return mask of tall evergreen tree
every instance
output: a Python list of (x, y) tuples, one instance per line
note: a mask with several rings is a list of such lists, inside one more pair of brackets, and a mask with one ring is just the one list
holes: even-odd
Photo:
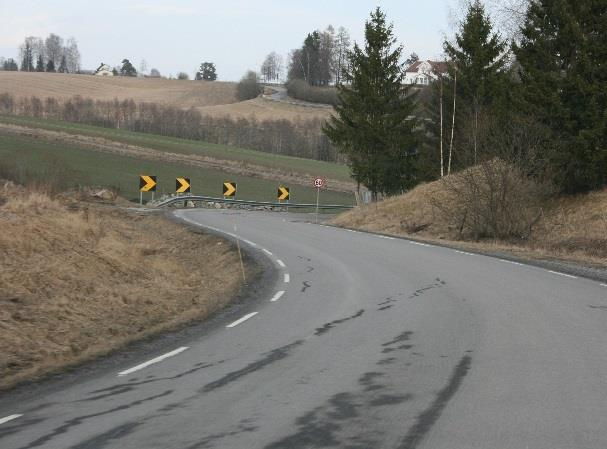
[(529, 5), (520, 43), (513, 47), (520, 69), (524, 108), (553, 130), (555, 141), (561, 142), (551, 159), (558, 176), (557, 181), (563, 190), (569, 192), (585, 191), (607, 184), (607, 73), (604, 68), (607, 57), (607, 3), (603, 1), (581, 0), (574, 2), (566, 0), (536, 0)]
[(58, 70), (60, 74), (61, 73), (68, 73), (67, 62), (66, 57), (64, 54), (61, 59), (60, 65)]
[(128, 76), (132, 77), (137, 76), (137, 71), (130, 61), (127, 59), (123, 59), (122, 62), (122, 66), (120, 69), (120, 75), (123, 76)]
[(213, 81), (217, 80), (217, 76), (215, 64), (210, 62), (203, 62), (200, 67), (199, 71), (196, 74), (195, 80)]
[(29, 42), (26, 41), (25, 45), (22, 48), (22, 58), (21, 71), (34, 71), (33, 50)]
[(391, 194), (400, 193), (416, 184), (416, 163), (418, 143), (416, 120), (412, 118), (415, 107), (414, 99), (404, 85), (404, 71), (401, 62), (402, 46), (393, 47), (396, 43), (393, 32), (393, 25), (386, 22), (386, 15), (378, 7), (371, 15), (365, 26), (365, 44), (364, 49), (356, 45), (348, 55), (349, 65), (343, 75), (346, 82), (337, 86), (341, 104), (335, 107), (335, 114), (323, 128), (326, 135), (347, 156), (352, 174), (357, 181), (370, 189), (375, 199), (378, 193)]
[(44, 60), (42, 55), (39, 55), (37, 60), (36, 71), (39, 72), (43, 72), (45, 71)]
[[(458, 139), (460, 146), (467, 145), (471, 146), (467, 163), (475, 164), (478, 160), (477, 147), (479, 128), (479, 122), (484, 114), (495, 114), (504, 111), (508, 77), (505, 69), (507, 58), (507, 45), (493, 29), (493, 25), (480, 0), (474, 0), (469, 5), (466, 16), (460, 27), (460, 31), (456, 34), (454, 43), (445, 42), (444, 46), (449, 62), (449, 80), (446, 91), (456, 98), (456, 124), (459, 128)], [(457, 85), (454, 83), (457, 70)]]
[[(495, 32), (490, 18), (480, 0), (473, 0), (468, 6), (466, 15), (460, 26), (453, 42), (445, 41), (444, 48), (447, 58), (447, 73), (444, 77), (438, 72), (439, 79), (430, 88), (432, 93), (426, 105), (426, 117), (430, 119), (426, 125), (429, 137), (421, 157), (423, 179), (435, 179), (440, 175), (449, 173), (451, 169), (460, 169), (476, 163), (484, 156), (478, 150), (479, 135), (482, 131), (482, 123), (490, 118), (494, 119), (496, 115), (504, 118), (509, 109), (510, 96), (509, 87), (510, 77), (507, 71), (508, 49), (507, 43)], [(443, 160), (439, 156), (442, 142)]]
[(54, 64), (53, 60), (49, 60), (46, 67), (46, 72), (52, 73), (56, 72), (55, 64)]

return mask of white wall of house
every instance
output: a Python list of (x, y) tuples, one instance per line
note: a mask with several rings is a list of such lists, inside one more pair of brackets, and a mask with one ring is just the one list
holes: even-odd
[(433, 71), (431, 63), (428, 61), (424, 61), (418, 64), (411, 66), (416, 68), (412, 71), (406, 70), (405, 75), (405, 84), (410, 85), (427, 85), (434, 81), (438, 79), (438, 77)]

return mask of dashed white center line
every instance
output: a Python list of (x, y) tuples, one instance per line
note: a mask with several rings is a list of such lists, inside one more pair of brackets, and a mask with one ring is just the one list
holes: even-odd
[(519, 266), (523, 266), (523, 264), (518, 262), (513, 261), (504, 259), (497, 259), (500, 260), (502, 262), (511, 264)]
[(143, 363), (134, 367), (118, 373), (118, 377), (122, 377), (145, 368), (149, 366), (160, 362), (168, 358), (172, 357), (181, 353), (190, 348), (188, 347), (180, 347), (180, 348), (165, 354)]
[(251, 313), (246, 315), (230, 324), (225, 327), (230, 328), (231, 328), (235, 327), (251, 318), (259, 313), (257, 312), (253, 312)]
[(2, 418), (0, 418), (0, 425), (8, 422), (23, 416), (23, 414), (15, 414)]
[(549, 272), (550, 273), (561, 276), (575, 279), (579, 279), (578, 278), (577, 276), (569, 275), (567, 274), (554, 271), (548, 270)]
[(270, 301), (273, 302), (275, 302), (279, 300), (285, 293), (285, 291), (279, 291), (274, 295)]
[(284, 281), (285, 283), (289, 283), (290, 281), (290, 277), (289, 273), (285, 273), (284, 276)]
[(274, 254), (268, 250), (264, 248), (263, 250), (262, 248), (262, 252), (263, 252), (269, 256), (271, 256)]
[(253, 242), (252, 242), (249, 240), (243, 239), (242, 241), (247, 244), (253, 247), (257, 247), (258, 245)]
[(279, 266), (283, 268), (287, 267), (286, 266), (282, 260), (278, 259), (276, 261)]
[(602, 284), (604, 283), (600, 284), (602, 287), (607, 287), (607, 284)]

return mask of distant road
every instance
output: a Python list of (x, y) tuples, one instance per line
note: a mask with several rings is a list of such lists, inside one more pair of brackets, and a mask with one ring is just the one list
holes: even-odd
[(267, 100), (275, 101), (297, 106), (309, 107), (323, 109), (332, 109), (333, 107), (327, 104), (317, 103), (299, 100), (288, 96), (287, 90), (285, 86), (279, 85), (267, 85), (268, 88), (274, 91), (271, 95), (264, 95), (263, 98)]
[(69, 385), (61, 382), (35, 392), (0, 396), (0, 448), (29, 448), (188, 448), (305, 448), (552, 449), (563, 448), (606, 449), (607, 443), (607, 287), (596, 282), (506, 261), (445, 248), (311, 224), (308, 216), (240, 211), (190, 210), (177, 212), (191, 223), (239, 236), (240, 243), (275, 266), (275, 276), (261, 296), (206, 325), (186, 339), (177, 339), (169, 345), (96, 370), (81, 371)]

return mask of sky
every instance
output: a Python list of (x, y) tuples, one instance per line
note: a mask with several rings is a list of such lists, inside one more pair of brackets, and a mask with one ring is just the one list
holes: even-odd
[(215, 62), (220, 81), (237, 81), (249, 69), (258, 70), (266, 55), (274, 50), (285, 58), (290, 50), (300, 47), (307, 34), (316, 29), (324, 29), (330, 24), (337, 28), (342, 25), (349, 31), (353, 39), (360, 43), (364, 42), (364, 23), (375, 6), (380, 6), (394, 25), (395, 36), (404, 46), (405, 55), (415, 52), (423, 59), (441, 58), (443, 39), (453, 33), (453, 11), (459, 0), (306, 0), (302, 1), (278, 0), (253, 1), (239, 0), (94, 0), (0, 0), (0, 15), (3, 19), (0, 31), (0, 56), (18, 58), (18, 47), (26, 35), (45, 37), (52, 32), (64, 38), (75, 37), (82, 55), (82, 69), (96, 69), (102, 61), (114, 67), (127, 57), (137, 69), (144, 59), (149, 69), (156, 68), (165, 76), (174, 75), (183, 70), (192, 77), (202, 61)]

